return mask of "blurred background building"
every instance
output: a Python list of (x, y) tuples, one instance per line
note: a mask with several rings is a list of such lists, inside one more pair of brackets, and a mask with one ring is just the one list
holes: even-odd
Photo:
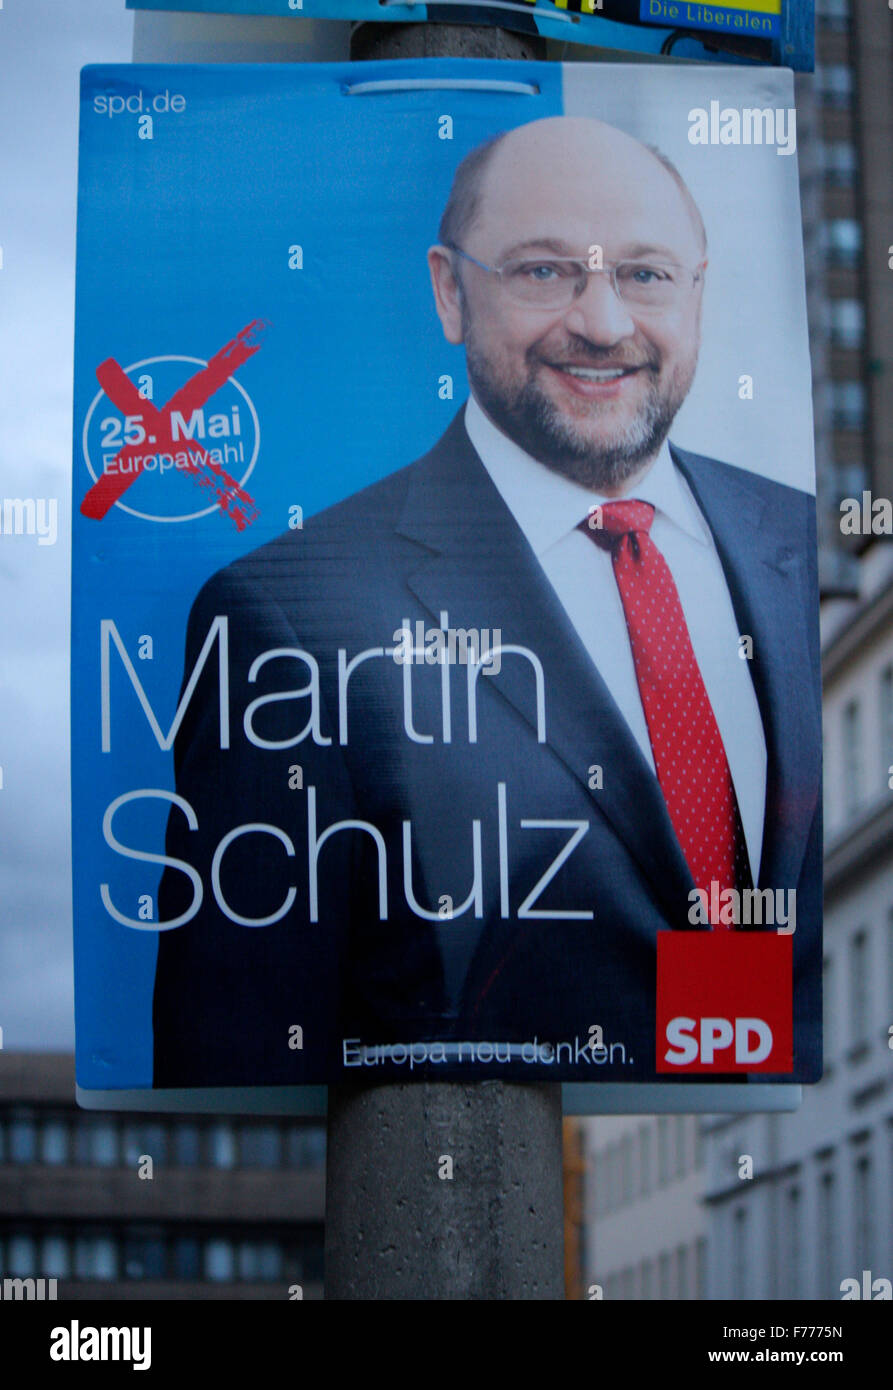
[(76, 1108), (74, 1058), (65, 1054), (0, 1052), (0, 1272), (9, 1277), (58, 1279), (58, 1299), (309, 1299), (322, 1297), (325, 1131), (322, 1123), (269, 1117), (143, 1115), (135, 1112), (99, 1113)]
[(893, 497), (893, 44), (893, 12), (872, 0), (817, 0), (816, 75), (797, 77), (798, 139), (814, 389), (822, 605), (825, 855), (824, 979), (825, 1075), (796, 1113), (727, 1117), (609, 1117), (583, 1122), (584, 1172), (583, 1286), (600, 1283), (607, 1299), (838, 1299), (843, 1278), (893, 1277), (893, 689), (893, 538), (882, 535), (843, 536), (840, 527), (842, 498)]

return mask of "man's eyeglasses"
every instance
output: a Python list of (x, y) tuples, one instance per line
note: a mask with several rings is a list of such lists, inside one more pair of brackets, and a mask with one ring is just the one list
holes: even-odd
[(674, 307), (702, 277), (705, 261), (693, 270), (667, 262), (623, 261), (592, 268), (586, 259), (555, 257), (512, 259), (497, 267), (487, 266), (455, 245), (448, 248), (485, 271), (498, 276), (502, 285), (517, 303), (543, 309), (567, 308), (586, 291), (590, 274), (609, 274), (615, 293), (624, 304), (640, 311), (659, 311)]

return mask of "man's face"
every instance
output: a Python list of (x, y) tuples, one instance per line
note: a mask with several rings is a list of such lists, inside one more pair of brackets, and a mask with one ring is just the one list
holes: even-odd
[[(590, 274), (585, 291), (567, 307), (549, 309), (516, 302), (499, 277), (461, 258), (432, 252), (432, 271), (446, 337), (465, 344), (470, 384), (480, 404), (500, 429), (545, 465), (600, 493), (618, 492), (654, 458), (694, 378), (699, 342), (701, 286), (689, 280), (675, 302), (656, 312), (629, 305), (615, 294), (609, 273)], [(518, 258), (531, 262), (561, 255), (589, 261), (589, 247), (600, 246), (605, 264), (626, 260), (672, 263), (694, 270), (704, 259), (699, 237), (677, 184), (655, 158), (629, 137), (597, 122), (556, 118), (514, 131), (496, 151), (484, 176), (479, 212), (463, 238), (462, 250), (490, 267)]]

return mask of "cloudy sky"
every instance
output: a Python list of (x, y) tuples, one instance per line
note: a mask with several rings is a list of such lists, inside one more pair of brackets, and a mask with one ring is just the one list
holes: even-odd
[(36, 537), (0, 534), (0, 767), (0, 1021), (5, 1049), (74, 1047), (71, 919), (68, 655), (69, 614), (71, 457), (78, 90), (80, 67), (86, 63), (125, 62), (131, 59), (133, 19), (121, 0), (4, 0), (0, 15), (0, 360), (0, 498), (58, 499), (58, 539), (54, 545), (38, 545)]

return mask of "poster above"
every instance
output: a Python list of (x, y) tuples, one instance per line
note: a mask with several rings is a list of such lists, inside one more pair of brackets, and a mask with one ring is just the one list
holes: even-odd
[(640, 17), (643, 22), (674, 26), (679, 28), (706, 29), (725, 34), (760, 37), (777, 36), (781, 33), (782, 0), (732, 0), (720, 6), (697, 3), (686, 0), (640, 0)]
[(561, 42), (640, 53), (669, 54), (676, 58), (767, 63), (811, 72), (814, 61), (814, 0), (726, 0), (716, 5), (694, 0), (470, 0), (439, 0), (429, 3), (413, 0), (126, 0), (129, 8), (151, 11), (303, 17), (388, 23), (443, 22), (495, 25)]
[(91, 67), (82, 72), (73, 461), (72, 793), (78, 1085), (88, 1089), (315, 1086), (358, 1076), (681, 1085), (706, 1079), (815, 1081), (821, 1072), (821, 760), (812, 424), (792, 74), (774, 70), (430, 60), (405, 63)]

